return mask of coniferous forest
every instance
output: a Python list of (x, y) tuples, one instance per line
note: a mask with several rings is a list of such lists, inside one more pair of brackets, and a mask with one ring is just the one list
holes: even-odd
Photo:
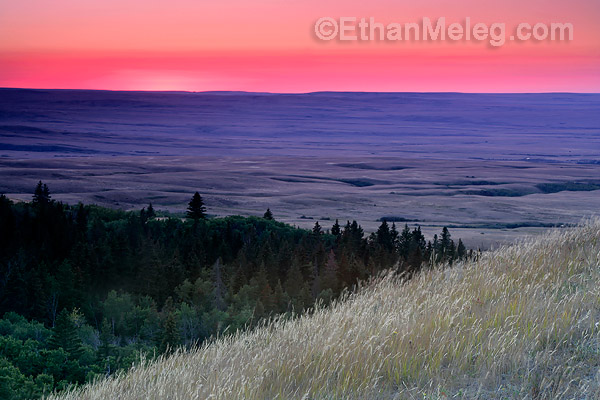
[(0, 399), (34, 398), (128, 368), (142, 357), (151, 358), (179, 347), (200, 344), (215, 336), (242, 329), (250, 329), (265, 318), (280, 315), (290, 317), (320, 302), (326, 304), (345, 290), (351, 290), (359, 282), (391, 267), (408, 278), (423, 266), (467, 257), (467, 251), (460, 240), (455, 244), (446, 228), (430, 242), (426, 240), (419, 227), (400, 229), (383, 221), (376, 232), (367, 235), (355, 220), (324, 227), (317, 222), (312, 230), (300, 229), (277, 221), (277, 216), (269, 208), (262, 217), (242, 217), (208, 218), (202, 195), (195, 193), (191, 198), (185, 216), (157, 213), (151, 204), (139, 211), (126, 212), (89, 205), (68, 205), (53, 200), (49, 188), (40, 181), (30, 202), (15, 203), (0, 195)]

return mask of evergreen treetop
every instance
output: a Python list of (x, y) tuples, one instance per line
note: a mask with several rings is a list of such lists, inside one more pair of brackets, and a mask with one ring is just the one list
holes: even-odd
[(267, 220), (274, 220), (273, 215), (270, 209), (268, 208), (265, 213), (264, 212), (263, 218)]
[(150, 202), (146, 211), (146, 215), (148, 219), (152, 219), (156, 217), (156, 215), (155, 211), (151, 202)]
[(323, 233), (322, 230), (322, 229), (318, 221), (316, 221), (314, 226), (312, 232), (313, 230), (313, 234), (317, 235), (321, 235)]
[(334, 224), (331, 229), (331, 234), (335, 236), (340, 236), (341, 234), (341, 228), (339, 224), (338, 220), (337, 218)]
[(187, 218), (192, 220), (197, 221), (201, 219), (206, 219), (206, 209), (202, 198), (199, 192), (195, 192), (191, 200), (188, 204), (187, 212), (186, 214)]
[(56, 320), (56, 324), (53, 330), (52, 335), (48, 341), (48, 345), (50, 349), (55, 349), (62, 348), (73, 358), (78, 358), (83, 353), (82, 342), (78, 335), (76, 326), (72, 319), (70, 313), (64, 308), (59, 314)]
[(37, 205), (38, 204), (45, 204), (50, 203), (51, 199), (50, 191), (47, 185), (45, 184), (40, 180), (36, 186), (33, 197), (33, 204)]

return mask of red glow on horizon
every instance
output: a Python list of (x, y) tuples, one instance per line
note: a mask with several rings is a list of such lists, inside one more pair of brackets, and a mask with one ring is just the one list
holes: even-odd
[[(450, 91), (473, 92), (547, 92), (551, 91), (600, 92), (600, 25), (595, 20), (600, 14), (600, 4), (595, 0), (575, 0), (567, 5), (559, 1), (523, 0), (506, 0), (503, 7), (484, 5), (474, 0), (463, 0), (448, 4), (440, 0), (429, 0), (417, 5), (403, 1), (375, 0), (369, 4), (355, 0), (322, 2), (307, 0), (300, 5), (261, 0), (250, 3), (242, 0), (209, 4), (190, 0), (157, 1), (111, 0), (94, 4), (72, 0), (60, 0), (50, 3), (40, 0), (30, 0), (28, 7), (21, 2), (0, 5), (0, 87), (133, 90), (234, 90), (280, 92), (341, 91)], [(472, 20), (481, 22), (502, 21), (509, 27), (520, 21), (569, 21), (575, 25), (575, 41), (567, 43), (514, 43), (495, 49), (480, 43), (346, 43), (317, 41), (311, 31), (315, 20), (326, 15), (375, 16), (383, 21), (395, 20), (413, 23), (423, 16), (445, 15), (448, 19), (470, 16)]]

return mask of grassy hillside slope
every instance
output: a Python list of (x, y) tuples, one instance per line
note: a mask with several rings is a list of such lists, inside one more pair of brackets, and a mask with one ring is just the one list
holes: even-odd
[(327, 309), (320, 310), (292, 321), (279, 321), (252, 332), (226, 337), (190, 353), (179, 354), (144, 367), (135, 368), (127, 374), (99, 382), (55, 399), (352, 399), (397, 399), (494, 398), (501, 399), (600, 398), (600, 221), (596, 220), (575, 229), (551, 232), (542, 237), (484, 254), (480, 260), (448, 269), (429, 271), (405, 284), (389, 276)]

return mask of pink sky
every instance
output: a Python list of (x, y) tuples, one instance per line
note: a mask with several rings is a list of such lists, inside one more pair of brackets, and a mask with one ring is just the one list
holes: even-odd
[[(401, 0), (342, 1), (306, 0), (221, 0), (217, 1), (195, 0), (85, 0), (26, 0), (0, 3), (0, 87), (116, 89), (131, 90), (236, 90), (282, 92), (304, 92), (326, 90), (355, 91), (452, 91), (475, 92), (530, 92), (551, 91), (600, 92), (600, 2), (596, 0), (506, 0), (502, 1), (446, 0), (405, 1)], [(501, 48), (492, 48), (484, 42), (360, 42), (318, 41), (314, 35), (314, 22), (322, 16), (374, 17), (378, 22), (419, 22), (423, 16), (433, 20), (443, 16), (450, 23), (470, 17), (473, 22), (505, 22), (508, 32), (520, 22), (571, 22), (574, 27), (574, 40), (570, 42), (509, 42)]]

